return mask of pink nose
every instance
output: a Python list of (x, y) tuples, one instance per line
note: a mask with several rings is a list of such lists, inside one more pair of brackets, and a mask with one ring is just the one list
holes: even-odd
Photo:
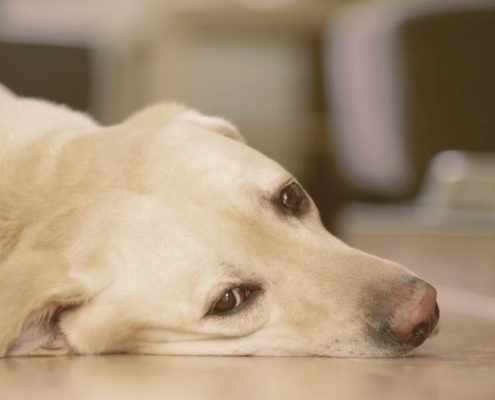
[(415, 279), (395, 288), (392, 294), (391, 308), (385, 329), (388, 334), (397, 341), (415, 346), (422, 344), (429, 336), (437, 324), (439, 319), (439, 310), (436, 300), (437, 294), (435, 289), (430, 285), (419, 279)]

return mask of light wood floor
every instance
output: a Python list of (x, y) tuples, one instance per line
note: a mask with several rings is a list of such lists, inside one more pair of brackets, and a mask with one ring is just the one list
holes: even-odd
[(449, 315), (442, 318), (441, 334), (426, 344), (416, 355), (399, 359), (271, 358), (245, 357), (182, 357), (117, 355), (92, 357), (16, 358), (0, 360), (0, 400), (33, 399), (123, 399), (209, 399), (213, 400), (316, 399), (392, 399), (403, 400), (454, 399), (495, 400), (495, 322)]

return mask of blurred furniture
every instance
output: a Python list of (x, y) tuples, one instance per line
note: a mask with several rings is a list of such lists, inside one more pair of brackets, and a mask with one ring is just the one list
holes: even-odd
[(66, 1), (1, 0), (0, 8), (0, 81), (17, 93), (24, 96), (40, 97), (67, 104), (74, 108), (90, 112), (104, 123), (116, 121), (134, 110), (145, 101), (135, 76), (142, 75), (140, 55), (151, 34), (152, 27), (147, 25), (149, 9), (132, 0), (104, 0), (97, 2), (86, 2), (78, 0)]
[(432, 156), (443, 150), (495, 151), (495, 50), (495, 2), (486, 0), (448, 0), (422, 1), (373, 1), (360, 3), (346, 9), (330, 26), (327, 44), (327, 91), (333, 124), (330, 133), (334, 154), (348, 189), (347, 199), (392, 200), (409, 198), (416, 194)]

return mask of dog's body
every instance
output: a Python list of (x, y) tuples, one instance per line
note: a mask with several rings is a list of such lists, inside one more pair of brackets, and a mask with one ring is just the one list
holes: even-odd
[(102, 127), (84, 114), (40, 100), (19, 98), (0, 86), (0, 357), (21, 355), (90, 354), (121, 352), (157, 354), (380, 356), (401, 356), (424, 341), (439, 321), (434, 289), (401, 267), (350, 248), (324, 230), (314, 205), (286, 170), (244, 144), (235, 127), (218, 118), (208, 117), (174, 104), (161, 104), (147, 109), (116, 126)]

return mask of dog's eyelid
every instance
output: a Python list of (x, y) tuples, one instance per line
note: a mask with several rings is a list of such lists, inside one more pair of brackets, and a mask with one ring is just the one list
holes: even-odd
[[(222, 285), (222, 289), (216, 292), (216, 294), (213, 298), (213, 300), (209, 302), (210, 305), (204, 317), (217, 316), (228, 316), (233, 315), (245, 308), (249, 305), (256, 296), (253, 296), (263, 291), (261, 284), (257, 282), (245, 282), (241, 283), (237, 283), (228, 285)], [(223, 312), (215, 312), (214, 309), (216, 305), (226, 293), (232, 292), (236, 290), (240, 290), (249, 292), (249, 295), (237, 306), (230, 310)]]
[(286, 180), (281, 184), (277, 186), (277, 190), (276, 193), (278, 193), (284, 189), (285, 188), (289, 186), (294, 183), (297, 183), (297, 179), (296, 181), (295, 177), (291, 176), (290, 178)]

